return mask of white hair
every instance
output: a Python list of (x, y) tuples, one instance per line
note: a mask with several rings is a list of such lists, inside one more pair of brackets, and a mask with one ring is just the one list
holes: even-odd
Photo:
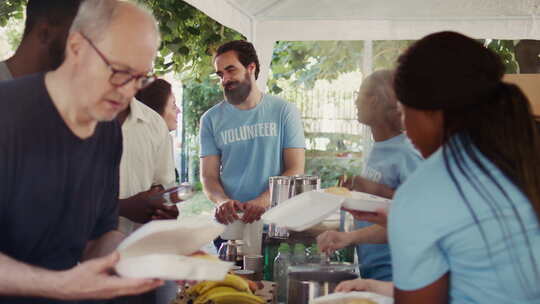
[(155, 27), (159, 46), (160, 40), (159, 27), (153, 14), (149, 8), (140, 3), (136, 3), (131, 1), (107, 0), (83, 0), (80, 6), (77, 14), (70, 29), (70, 32), (79, 32), (87, 36), (93, 40), (97, 41), (103, 38), (109, 26), (117, 15), (117, 10), (121, 2), (128, 2), (136, 7), (150, 18)]

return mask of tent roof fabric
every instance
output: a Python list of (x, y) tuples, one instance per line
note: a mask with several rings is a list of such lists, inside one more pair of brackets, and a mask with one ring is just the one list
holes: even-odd
[[(318, 40), (363, 40), (376, 38), (382, 40), (417, 39), (429, 33), (444, 30), (456, 30), (480, 38), (517, 39), (540, 39), (540, 26), (537, 22), (540, 17), (540, 0), (367, 0), (184, 0), (207, 14), (219, 22), (242, 33), (251, 39), (261, 30), (266, 34), (270, 34), (278, 40), (311, 40), (318, 35)], [(346, 28), (352, 33), (341, 32)], [(310, 39), (305, 38), (306, 33)], [(285, 26), (275, 26), (281, 24)]]
[(533, 39), (540, 40), (540, 0), (184, 0), (220, 23), (241, 33), (253, 42), (258, 51), (261, 64), (261, 76), (258, 82), (260, 87), (265, 88), (274, 42), (282, 40), (294, 41), (311, 40), (415, 40), (431, 33), (446, 30), (457, 31), (478, 39)]
[(279, 0), (268, 1), (252, 0), (230, 0), (236, 7), (240, 7), (259, 20), (302, 19), (426, 19), (430, 20), (441, 19), (484, 18), (514, 17), (521, 16), (529, 17), (535, 8), (533, 1), (485, 0), (481, 1), (461, 0), (438, 0), (434, 1), (418, 0), (401, 1), (397, 0), (322, 0), (318, 1), (308, 0), (297, 0), (293, 1)]

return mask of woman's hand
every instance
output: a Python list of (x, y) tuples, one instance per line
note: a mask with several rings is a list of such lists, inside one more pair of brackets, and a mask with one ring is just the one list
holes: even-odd
[(338, 292), (364, 291), (371, 292), (390, 297), (393, 297), (394, 285), (392, 282), (379, 281), (375, 280), (367, 279), (356, 279), (342, 282), (336, 287), (335, 291)]
[(346, 247), (351, 244), (351, 240), (348, 235), (348, 232), (327, 231), (316, 237), (318, 247), (320, 251), (325, 253), (330, 254), (335, 251)]
[(342, 209), (352, 214), (354, 218), (360, 221), (364, 221), (369, 222), (376, 224), (377, 224), (386, 228), (387, 227), (388, 209), (384, 208), (379, 208), (378, 210), (377, 208), (375, 212), (366, 212), (354, 210), (344, 208)]

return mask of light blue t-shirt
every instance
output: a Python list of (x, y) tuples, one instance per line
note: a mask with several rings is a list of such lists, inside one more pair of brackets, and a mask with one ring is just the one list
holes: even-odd
[(301, 118), (298, 109), (291, 103), (270, 95), (264, 95), (263, 99), (255, 108), (248, 110), (240, 110), (224, 100), (207, 111), (201, 118), (200, 139), (200, 157), (215, 155), (221, 155), (221, 171), (220, 178), (226, 194), (232, 199), (245, 202), (255, 198), (268, 189), (269, 183), (269, 177), (281, 175), (284, 169), (283, 158), (283, 150), (289, 148), (305, 148), (305, 141)]
[[(421, 156), (417, 150), (413, 147), (409, 139), (403, 133), (387, 140), (374, 143), (371, 151), (366, 160), (362, 174), (363, 177), (378, 183), (386, 185), (393, 189), (397, 189), (404, 181), (416, 168), (422, 160)], [(360, 273), (362, 278), (388, 281), (392, 281), (392, 268), (390, 254), (390, 250), (387, 244), (361, 244), (356, 246), (360, 268)], [(367, 227), (373, 224), (367, 222), (355, 221), (356, 229)]]
[[(536, 271), (540, 271), (540, 228), (529, 201), (515, 185), (493, 164), (478, 151), (478, 157), (493, 177), (508, 194), (509, 200), (478, 166), (467, 156), (463, 156), (465, 172), (471, 176), (473, 183), (457, 169), (455, 158), (449, 155), (448, 160), (457, 181), (470, 205), (464, 200), (446, 168), (441, 148), (424, 162), (400, 187), (395, 195), (389, 218), (389, 236), (396, 287), (402, 290), (416, 290), (430, 285), (446, 273), (450, 271), (450, 303), (540, 303), (540, 278), (534, 275), (535, 263)], [(536, 292), (528, 300), (521, 283)], [(477, 218), (479, 226), (470, 211), (469, 206)], [(521, 218), (519, 222), (513, 207)], [(521, 265), (523, 273), (517, 272)], [(452, 137), (453, 142), (460, 137)], [(521, 223), (526, 232), (521, 231)], [(483, 228), (484, 238), (479, 228)], [(529, 246), (524, 235), (528, 236)], [(494, 214), (492, 206), (498, 215)]]

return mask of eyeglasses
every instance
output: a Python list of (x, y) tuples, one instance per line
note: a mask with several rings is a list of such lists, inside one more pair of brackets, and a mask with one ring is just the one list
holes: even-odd
[(156, 80), (156, 76), (154, 74), (150, 73), (146, 75), (132, 75), (129, 71), (121, 70), (114, 68), (110, 62), (105, 56), (94, 44), (88, 37), (81, 33), (81, 35), (90, 45), (104, 62), (112, 73), (109, 79), (109, 81), (113, 86), (117, 87), (121, 87), (125, 85), (134, 80), (137, 88), (139, 90), (143, 89), (149, 85)]

